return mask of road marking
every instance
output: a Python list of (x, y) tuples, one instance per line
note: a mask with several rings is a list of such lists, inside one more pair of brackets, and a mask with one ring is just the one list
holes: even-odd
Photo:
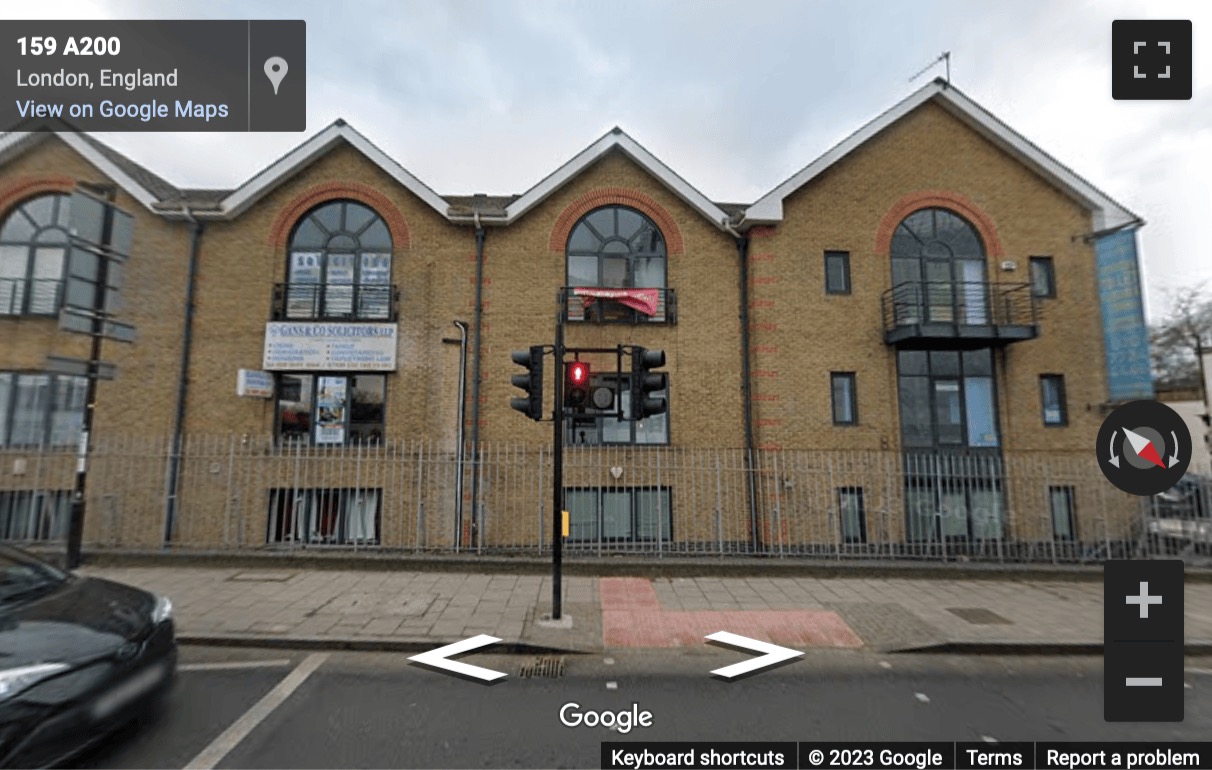
[(1212, 670), (1199, 668), (1186, 668), (1185, 671), (1198, 674), (1208, 675), (1212, 675)]
[(753, 673), (772, 666), (783, 663), (804, 655), (802, 652), (725, 631), (720, 631), (706, 636), (706, 640), (752, 652), (763, 653), (760, 657), (755, 658), (721, 668), (712, 670), (711, 674), (728, 679), (733, 679), (740, 676)]
[(216, 738), (191, 761), (185, 766), (185, 770), (213, 770), (223, 759), (232, 750), (278, 707), (328, 659), (330, 653), (312, 653), (280, 681), (275, 687)]
[(992, 744), (996, 744), (1000, 742), (995, 738), (991, 736), (985, 735), (980, 736), (984, 742)]
[(205, 663), (180, 664), (176, 667), (179, 672), (247, 669), (291, 666), (293, 662), (289, 659), (271, 659), (273, 660), (252, 661), (209, 662)]
[(611, 657), (606, 657), (603, 662), (607, 665), (614, 665), (615, 663), (615, 659)]
[(891, 669), (893, 667), (891, 663), (887, 661), (880, 661), (879, 663), (880, 667), (887, 669)]
[(484, 682), (491, 682), (507, 676), (505, 673), (452, 660), (451, 656), (460, 654), (482, 647), (500, 642), (501, 638), (480, 634), (472, 637), (409, 657), (411, 661), (448, 673), (452, 673), (471, 678)]
[(926, 694), (918, 692), (919, 693), (915, 693), (915, 697), (921, 702), (925, 703), (929, 703), (930, 701), (929, 697)]
[(615, 681), (608, 681), (606, 684), (606, 689), (611, 690), (618, 690), (618, 683)]

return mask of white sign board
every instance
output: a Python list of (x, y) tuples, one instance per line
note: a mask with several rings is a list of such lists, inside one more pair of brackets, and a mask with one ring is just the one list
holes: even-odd
[(265, 398), (272, 398), (274, 394), (274, 383), (272, 374), (264, 371), (243, 369), (238, 369), (237, 395), (242, 397)]
[(397, 356), (397, 325), (392, 323), (325, 323), (269, 322), (266, 328), (263, 368), (269, 371), (395, 371)]

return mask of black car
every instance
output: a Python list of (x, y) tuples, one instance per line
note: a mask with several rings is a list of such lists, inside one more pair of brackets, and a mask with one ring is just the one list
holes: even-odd
[(140, 589), (107, 580), (70, 575), (23, 551), (0, 544), (0, 765), (7, 767), (41, 767), (55, 765), (146, 712), (170, 688), (175, 678), (177, 652), (170, 600)]

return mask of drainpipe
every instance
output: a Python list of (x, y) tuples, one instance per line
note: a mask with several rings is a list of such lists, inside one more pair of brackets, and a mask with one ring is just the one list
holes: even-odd
[(725, 221), (723, 226), (736, 240), (739, 263), (741, 345), (742, 393), (744, 416), (745, 446), (745, 476), (747, 485), (751, 538), (751, 547), (756, 550), (760, 544), (757, 509), (754, 457), (755, 448), (751, 394), (751, 348), (749, 326), (749, 282), (748, 257), (750, 240), (748, 234), (741, 234)]
[(480, 458), (479, 454), (480, 424), (481, 351), (482, 347), (483, 280), (485, 232), (480, 220), (479, 212), (474, 212), (476, 259), (476, 287), (475, 291), (472, 393), (472, 435), (471, 440), (472, 462), (471, 496), (472, 502), (472, 544), (479, 544), (477, 528), (479, 524), (479, 480)]
[(187, 278), (181, 353), (179, 365), (178, 384), (171, 451), (166, 492), (166, 505), (163, 536), (163, 547), (169, 547), (177, 521), (182, 447), (187, 394), (195, 308), (195, 294), (200, 244), (204, 227), (187, 206), (184, 210), (184, 218), (192, 224), (190, 251)]
[(454, 540), (456, 553), (462, 545), (463, 499), (465, 452), (464, 439), (465, 431), (467, 359), (466, 352), (468, 337), (468, 323), (456, 319), (453, 323), (460, 331), (460, 349), (458, 400), (458, 411), (456, 465), (457, 469), (456, 482), (456, 527)]

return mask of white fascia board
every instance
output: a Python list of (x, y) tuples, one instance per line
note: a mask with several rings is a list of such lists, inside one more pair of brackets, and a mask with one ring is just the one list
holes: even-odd
[(683, 201), (704, 215), (719, 229), (724, 230), (728, 217), (726, 213), (636, 141), (622, 131), (612, 130), (542, 180), (506, 207), (506, 224), (511, 223), (539, 204), (605, 154), (616, 147), (620, 149)]
[(931, 98), (941, 87), (932, 83), (915, 92), (851, 134), (808, 165), (758, 200), (745, 211), (744, 224), (773, 224), (783, 221), (783, 200), (857, 148)]
[(222, 200), (220, 207), (223, 218), (236, 217), (283, 181), (324, 154), (339, 141), (347, 142), (445, 218), (448, 214), (448, 204), (432, 190), (348, 124), (333, 123), (257, 174)]
[[(153, 212), (155, 204), (159, 202), (158, 198), (128, 175), (74, 132), (46, 132), (57, 137), (147, 209)], [(4, 152), (29, 136), (27, 132), (10, 132), (0, 137), (0, 153)]]
[(1082, 177), (1034, 144), (961, 92), (945, 87), (939, 94), (941, 104), (950, 112), (998, 146), (1012, 154), (1038, 174), (1047, 179), (1091, 210), (1093, 221), (1093, 230), (1098, 231), (1121, 227), (1141, 220), (1138, 216), (1111, 198)]
[(956, 89), (933, 81), (868, 123), (753, 204), (745, 213), (744, 223), (748, 225), (779, 223), (783, 218), (783, 200), (851, 152), (930, 99), (937, 99), (944, 108), (1090, 209), (1094, 231), (1113, 228), (1140, 221), (1139, 217), (1106, 195)]

